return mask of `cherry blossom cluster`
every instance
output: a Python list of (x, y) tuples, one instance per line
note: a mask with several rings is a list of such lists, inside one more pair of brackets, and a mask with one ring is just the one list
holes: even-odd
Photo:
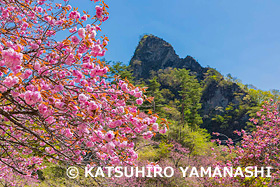
[[(107, 5), (102, 1), (94, 0), (96, 13), (93, 17), (87, 12), (80, 13), (77, 8), (72, 7), (67, 0), (56, 3), (46, 0), (0, 0), (0, 116), (0, 180), (4, 180), (14, 186), (11, 176), (18, 175), (24, 178), (36, 178), (36, 171), (44, 167), (44, 162), (67, 162), (67, 164), (88, 165), (132, 165), (137, 158), (137, 154), (134, 150), (134, 140), (138, 135), (150, 140), (156, 132), (165, 133), (166, 129), (165, 121), (159, 122), (156, 114), (141, 116), (138, 108), (146, 98), (143, 88), (133, 86), (129, 82), (120, 80), (117, 76), (113, 83), (107, 77), (108, 68), (99, 58), (104, 56), (107, 49), (108, 38), (99, 34), (101, 24), (108, 19)], [(59, 40), (59, 33), (65, 37)]]
[[(243, 130), (235, 132), (242, 137), (240, 145), (234, 145), (233, 141), (230, 139), (227, 140), (227, 147), (223, 148), (223, 150), (231, 155), (233, 155), (232, 159), (228, 159), (225, 163), (221, 162), (216, 163), (220, 166), (247, 167), (245, 166), (260, 167), (272, 167), (271, 174), (272, 178), (266, 178), (265, 180), (261, 177), (253, 178), (249, 180), (245, 178), (238, 179), (244, 184), (255, 186), (265, 185), (270, 186), (279, 186), (280, 172), (279, 167), (280, 169), (280, 146), (279, 148), (280, 140), (280, 126), (279, 107), (279, 103), (273, 103), (273, 99), (269, 102), (265, 102), (261, 110), (257, 112), (257, 118), (250, 119), (256, 126), (256, 130), (251, 132), (247, 132)], [(222, 142), (218, 140), (219, 144)], [(220, 135), (217, 132), (216, 135)]]

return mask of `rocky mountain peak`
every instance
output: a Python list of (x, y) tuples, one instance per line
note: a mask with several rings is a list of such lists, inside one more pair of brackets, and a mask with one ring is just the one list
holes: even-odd
[(203, 79), (203, 74), (208, 70), (202, 67), (193, 57), (189, 56), (185, 58), (180, 58), (176, 53), (173, 47), (169, 43), (162, 39), (153, 35), (144, 35), (141, 39), (130, 62), (130, 65), (133, 70), (134, 76), (138, 79), (142, 78), (145, 79), (149, 78), (151, 70), (156, 71), (160, 69), (164, 69), (168, 67), (177, 68), (185, 68), (190, 70), (192, 74), (196, 75), (199, 80)]
[[(246, 113), (248, 110), (240, 110), (240, 105), (244, 104), (243, 98), (247, 97), (247, 93), (240, 86), (235, 83), (226, 81), (218, 71), (212, 68), (203, 68), (192, 56), (187, 56), (184, 58), (180, 58), (176, 53), (173, 47), (169, 43), (162, 39), (153, 35), (144, 35), (141, 39), (130, 62), (130, 64), (135, 80), (142, 80), (147, 81), (151, 75), (151, 71), (157, 72), (161, 69), (165, 69), (169, 67), (174, 68), (190, 70), (190, 75), (195, 75), (199, 82), (201, 82), (203, 86), (203, 90), (201, 100), (202, 107), (199, 112), (203, 119), (203, 123), (201, 127), (205, 128), (210, 132), (220, 132), (230, 137), (236, 137), (237, 135), (233, 134), (233, 130), (239, 130), (245, 127), (249, 117)], [(232, 118), (227, 119), (227, 113), (229, 108), (232, 108)], [(225, 124), (225, 119), (227, 120)]]

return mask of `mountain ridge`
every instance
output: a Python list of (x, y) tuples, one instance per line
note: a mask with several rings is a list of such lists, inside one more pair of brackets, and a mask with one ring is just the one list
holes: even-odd
[[(150, 70), (156, 71), (160, 69), (164, 69), (168, 67), (179, 68), (183, 68), (190, 69), (192, 73), (196, 75), (199, 80), (203, 79), (203, 73), (206, 73), (207, 69), (203, 67), (192, 57), (188, 55), (184, 58), (180, 58), (176, 53), (174, 49), (171, 44), (160, 38), (156, 36), (152, 35), (144, 35), (141, 39), (136, 49), (132, 58), (129, 63), (133, 70), (134, 75), (137, 79), (141, 77), (145, 79), (149, 77)], [(150, 62), (150, 58), (155, 62), (152, 64), (144, 62)]]
[[(236, 130), (244, 129), (249, 118), (247, 114), (248, 110), (240, 108), (245, 102), (249, 105), (253, 105), (255, 104), (244, 100), (248, 95), (248, 93), (235, 83), (226, 81), (223, 76), (215, 69), (208, 67), (202, 67), (194, 58), (189, 55), (184, 58), (179, 58), (171, 44), (156, 36), (149, 34), (151, 35), (145, 35), (140, 39), (139, 43), (129, 64), (136, 81), (140, 81), (143, 80), (147, 82), (151, 76), (151, 72), (157, 72), (161, 69), (171, 68), (184, 69), (189, 70), (191, 75), (194, 75), (201, 84), (204, 84), (201, 100), (202, 107), (199, 112), (203, 120), (201, 127), (205, 128), (210, 132), (220, 132), (231, 138), (235, 138), (237, 137), (233, 132)], [(226, 122), (222, 120), (224, 116), (228, 114), (228, 108), (232, 108), (232, 119), (227, 119)]]

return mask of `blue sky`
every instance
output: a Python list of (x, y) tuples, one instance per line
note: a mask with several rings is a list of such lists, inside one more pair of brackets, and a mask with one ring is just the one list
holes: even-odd
[[(210, 0), (175, 0), (171, 1), (163, 0), (104, 0), (109, 6), (110, 19), (102, 25), (102, 34), (106, 34), (110, 40), (107, 53), (105, 57), (108, 60), (117, 61), (121, 61), (128, 64), (138, 43), (140, 36), (146, 33), (155, 35), (169, 42), (174, 48), (177, 54), (182, 58), (188, 55), (192, 56), (203, 66), (208, 66), (213, 67), (225, 75), (230, 73), (235, 77), (241, 79), (244, 84), (252, 84), (259, 88), (266, 90), (273, 89), (280, 89), (280, 10), (280, 1), (276, 0)], [(77, 1), (72, 1), (73, 6), (79, 6), (79, 10), (84, 9), (93, 11), (94, 7), (90, 6), (89, 0), (81, 0)]]

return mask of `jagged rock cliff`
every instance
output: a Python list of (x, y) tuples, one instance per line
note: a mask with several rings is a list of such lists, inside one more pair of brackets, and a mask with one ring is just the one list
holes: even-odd
[(130, 66), (132, 67), (134, 76), (138, 79), (142, 78), (145, 79), (149, 78), (151, 70), (156, 71), (160, 69), (164, 69), (168, 67), (177, 68), (185, 68), (190, 70), (192, 74), (195, 74), (199, 80), (203, 79), (204, 74), (207, 70), (207, 68), (203, 68), (193, 57), (189, 56), (183, 59), (178, 56), (172, 46), (164, 40), (159, 38), (152, 35), (145, 35), (140, 41), (132, 58), (130, 62)]
[[(162, 39), (152, 35), (145, 35), (140, 41), (130, 62), (130, 66), (132, 69), (134, 77), (138, 80), (147, 80), (151, 75), (151, 71), (156, 71), (170, 67), (175, 68), (183, 68), (190, 70), (190, 74), (195, 75), (200, 82), (205, 85), (204, 88), (201, 100), (202, 106), (200, 113), (203, 119), (203, 123), (201, 126), (205, 128), (210, 132), (220, 132), (232, 138), (238, 137), (232, 132), (235, 130), (239, 130), (245, 127), (249, 118), (246, 114), (247, 110), (240, 107), (245, 102), (251, 102), (243, 100), (248, 94), (236, 84), (231, 82), (226, 82), (222, 75), (214, 69), (202, 67), (195, 59), (190, 56), (181, 59), (175, 52), (175, 51), (171, 45)], [(206, 73), (209, 69), (220, 77), (216, 80), (209, 80)], [(232, 111), (232, 119), (226, 119), (222, 117), (230, 111)]]

